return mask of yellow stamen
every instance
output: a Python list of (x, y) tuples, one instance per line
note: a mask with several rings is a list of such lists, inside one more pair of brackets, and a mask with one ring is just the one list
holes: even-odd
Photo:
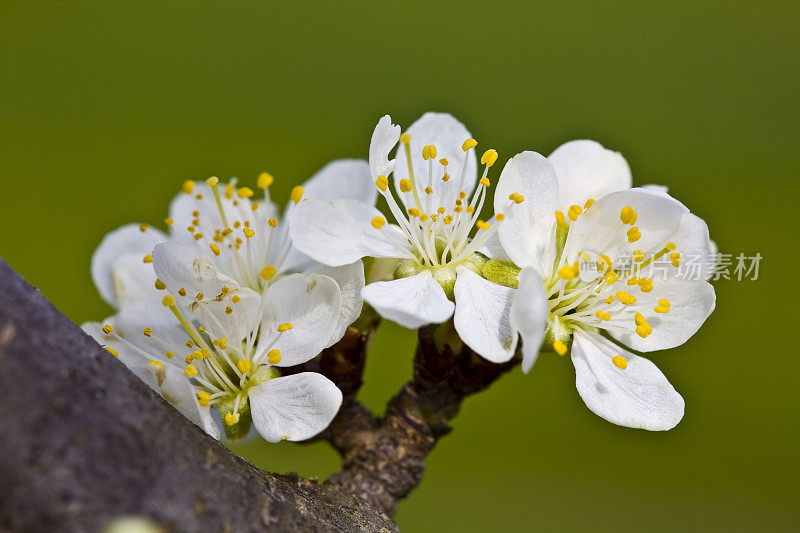
[(423, 147), (422, 154), (424, 160), (435, 159), (437, 152), (435, 145), (427, 145)]
[(257, 186), (262, 189), (270, 187), (274, 183), (274, 179), (272, 175), (266, 172), (262, 172), (257, 179)]
[(273, 365), (277, 364), (281, 362), (281, 355), (279, 349), (271, 349), (267, 354), (267, 360), (269, 364)]
[(203, 391), (201, 391), (197, 393), (198, 404), (203, 407), (205, 407), (209, 405), (210, 401), (210, 396), (207, 392)]
[(214, 243), (211, 243), (209, 246), (213, 253), (217, 256), (219, 256), (221, 252), (221, 251), (218, 245)]
[(472, 148), (473, 148), (478, 144), (476, 140), (473, 138), (469, 138), (462, 143), (462, 149), (465, 153), (466, 152)]
[(567, 345), (561, 340), (556, 340), (552, 345), (554, 350), (558, 355), (562, 356), (566, 354), (567, 350)]
[(559, 269), (558, 272), (559, 277), (563, 279), (568, 280), (576, 278), (579, 274), (579, 270), (577, 264), (575, 265), (567, 265)]
[(164, 223), (168, 226), (172, 226), (174, 222), (175, 221), (171, 218), (166, 218), (165, 220), (164, 218)]
[(292, 329), (293, 327), (291, 323), (283, 323), (278, 326), (277, 331), (280, 332), (284, 332)]
[(153, 260), (152, 255), (153, 254), (148, 254), (143, 257), (143, 263), (152, 263)]
[(488, 167), (491, 167), (495, 163), (498, 158), (498, 153), (495, 149), (490, 149), (485, 151), (481, 158), (480, 164), (484, 164)]
[(225, 421), (226, 425), (231, 426), (232, 426), (238, 422), (240, 418), (240, 414), (238, 413), (227, 413), (225, 416)]
[(399, 185), (400, 191), (404, 193), (410, 192), (412, 188), (412, 185), (410, 180), (406, 178), (400, 180)]
[(110, 334), (113, 330), (112, 326), (108, 324), (107, 324), (103, 326), (102, 331), (106, 334)]
[(405, 132), (400, 135), (399, 140), (401, 143), (406, 144), (406, 145), (410, 143), (411, 137), (410, 133)]
[(114, 349), (109, 347), (105, 347), (106, 350), (115, 357), (117, 357), (119, 356), (119, 352), (118, 351)]
[(631, 227), (627, 232), (627, 236), (628, 242), (632, 243), (635, 242), (641, 238), (641, 234), (638, 228), (636, 227)]
[(143, 335), (149, 338), (152, 334), (152, 329), (151, 327), (147, 327), (143, 329)]
[(664, 314), (669, 313), (670, 309), (669, 307), (661, 306), (656, 306), (654, 309), (655, 312), (658, 313)]
[(182, 186), (183, 193), (190, 194), (193, 192), (195, 184), (194, 181), (189, 180), (185, 180)]
[(232, 300), (233, 303), (238, 303), (240, 300), (240, 296), (238, 295), (234, 295), (231, 300)]
[(476, 226), (480, 229), (484, 230), (488, 230), (490, 226), (489, 224), (482, 220), (478, 220), (476, 223)]
[(571, 221), (576, 221), (579, 215), (582, 214), (582, 209), (580, 206), (576, 205), (572, 205), (569, 209), (567, 215)]
[(385, 175), (381, 175), (376, 179), (375, 184), (378, 189), (382, 191), (386, 191), (388, 186), (388, 179)]
[(584, 210), (588, 210), (595, 202), (596, 204), (596, 200), (591, 198), (587, 200), (584, 205)]
[(386, 223), (386, 221), (383, 217), (377, 216), (371, 220), (371, 224), (374, 228), (378, 229), (382, 228)]
[(162, 281), (160, 279), (156, 279), (154, 285), (157, 290), (162, 290), (166, 289), (166, 284)]
[(197, 375), (198, 371), (197, 367), (192, 364), (188, 364), (184, 370), (184, 373), (187, 378), (191, 378)]
[(244, 228), (243, 231), (244, 236), (249, 239), (255, 235), (255, 231), (249, 228)]
[(670, 301), (666, 299), (659, 299), (658, 301), (658, 305), (661, 306), (666, 307), (670, 307), (671, 305)]
[(248, 198), (253, 196), (254, 194), (253, 190), (248, 187), (241, 187), (237, 192), (237, 196), (240, 198)]
[(292, 189), (291, 193), (290, 198), (295, 204), (299, 203), (302, 199), (304, 191), (303, 187), (301, 186), (296, 186)]
[(566, 223), (564, 215), (562, 211), (558, 210), (555, 211), (555, 216), (558, 228), (562, 228), (566, 227)]
[(249, 372), (252, 366), (250, 360), (246, 359), (242, 359), (237, 362), (237, 367), (240, 372), (245, 373)]
[(175, 300), (174, 296), (170, 295), (166, 295), (162, 300), (162, 305), (166, 307), (171, 307), (175, 305)]
[(621, 369), (626, 369), (627, 365), (627, 361), (624, 357), (620, 356), (617, 355), (612, 358), (612, 361), (614, 365)]
[(260, 276), (265, 280), (269, 280), (276, 274), (277, 270), (275, 266), (271, 265), (267, 265), (260, 271)]

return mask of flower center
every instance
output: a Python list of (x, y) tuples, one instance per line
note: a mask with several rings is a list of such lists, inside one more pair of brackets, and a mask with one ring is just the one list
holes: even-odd
[[(574, 222), (594, 204), (595, 200), (589, 199), (583, 207), (576, 205), (571, 206), (566, 216), (560, 211), (555, 211), (556, 225), (555, 247), (557, 255), (551, 275), (544, 281), (550, 314), (549, 328), (554, 339), (553, 348), (562, 356), (567, 350), (565, 342), (574, 330), (592, 330), (601, 329), (618, 333), (636, 334), (645, 339), (654, 331), (644, 314), (645, 308), (641, 305), (635, 305), (639, 299), (652, 292), (656, 286), (653, 278), (641, 276), (643, 270), (667, 255), (669, 261), (664, 267), (678, 268), (681, 263), (681, 255), (675, 251), (677, 244), (670, 242), (665, 244), (663, 248), (653, 251), (633, 250), (628, 257), (618, 257), (616, 263), (604, 252), (622, 245), (627, 246), (641, 239), (642, 235), (639, 228), (635, 226), (638, 214), (630, 205), (620, 210), (620, 225), (608, 241), (600, 247), (601, 253), (579, 251), (577, 260), (570, 264), (564, 250), (570, 226), (568, 220)], [(671, 303), (666, 299), (658, 299), (651, 312), (662, 314), (669, 313)]]
[[(427, 163), (427, 176), (415, 176), (410, 144), (411, 138), (410, 133), (403, 133), (400, 138), (408, 165), (409, 178), (400, 179), (399, 188), (403, 202), (398, 202), (388, 187), (388, 177), (380, 174), (374, 183), (386, 200), (393, 215), (407, 242), (399, 242), (396, 236), (383, 229), (387, 221), (382, 217), (375, 217), (371, 222), (373, 227), (384, 232), (388, 239), (397, 245), (400, 256), (414, 262), (421, 267), (437, 270), (444, 266), (453, 269), (464, 262), (485, 244), (505, 217), (504, 212), (498, 213), (486, 222), (479, 218), (490, 182), (487, 176), (490, 167), (496, 162), (498, 155), (494, 149), (486, 150), (480, 160), (485, 169), (471, 198), (464, 189), (468, 152), (478, 144), (472, 137), (462, 144), (463, 159), (453, 178), (450, 173), (452, 163), (444, 158), (436, 160), (437, 148), (433, 145), (424, 146), (421, 154), (423, 161)], [(515, 193), (509, 199), (509, 207), (522, 202), (524, 197)], [(420, 193), (420, 186), (425, 182), (424, 197)], [(478, 227), (475, 235), (471, 236), (473, 227)], [(402, 209), (403, 204), (410, 207)], [(434, 195), (435, 190), (440, 194)]]

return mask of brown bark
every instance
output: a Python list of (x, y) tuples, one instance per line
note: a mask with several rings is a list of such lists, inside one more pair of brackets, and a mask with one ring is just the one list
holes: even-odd
[(209, 437), (166, 403), (60, 313), (4, 263), (0, 262), (0, 481), (0, 531), (98, 531), (112, 518), (125, 514), (149, 517), (170, 531), (226, 531), (237, 532), (271, 530), (354, 531), (396, 531), (396, 525), (376, 508), (331, 484), (319, 486), (297, 477), (264, 473)]

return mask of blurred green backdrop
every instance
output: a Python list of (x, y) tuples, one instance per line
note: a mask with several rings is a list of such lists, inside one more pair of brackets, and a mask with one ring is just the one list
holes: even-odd
[[(525, 148), (547, 153), (565, 140), (587, 136), (625, 153), (638, 183), (667, 183), (672, 193), (707, 220), (722, 252), (764, 255), (759, 280), (718, 282), (718, 309), (689, 344), (653, 357), (687, 401), (685, 420), (671, 433), (653, 434), (615, 427), (589, 413), (575, 392), (573, 367), (567, 360), (544, 356), (528, 377), (517, 371), (466, 403), (453, 431), (432, 454), (424, 483), (402, 506), (397, 519), (405, 531), (514, 529), (620, 531), (786, 530), (800, 521), (798, 431), (800, 360), (791, 339), (798, 290), (782, 278), (800, 257), (792, 217), (800, 189), (797, 171), (800, 119), (798, 63), (800, 10), (798, 2), (575, 2), (341, 3), (28, 1), (0, 1), (0, 254), (77, 323), (109, 314), (88, 276), (90, 255), (104, 233), (127, 221), (159, 223), (183, 179), (238, 176), (247, 184), (265, 169), (277, 176), (277, 198), (332, 158), (365, 157), (373, 125), (385, 112), (406, 126), (425, 110), (448, 110), (464, 121), (484, 147), (495, 146), (505, 158)], [(377, 412), (409, 376), (414, 334), (389, 324), (382, 326), (369, 362), (362, 399)], [(337, 456), (323, 444), (264, 446), (250, 443), (236, 449), (263, 468), (325, 477), (337, 468)]]

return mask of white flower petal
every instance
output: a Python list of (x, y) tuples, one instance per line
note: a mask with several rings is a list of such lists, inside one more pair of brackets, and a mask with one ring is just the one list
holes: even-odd
[(524, 373), (528, 373), (537, 359), (546, 329), (549, 311), (546, 297), (542, 280), (534, 268), (523, 268), (519, 275), (519, 287), (514, 293), (510, 316), (511, 325), (521, 336), (523, 344), (522, 349), (523, 360), (522, 369)]
[(631, 171), (625, 159), (620, 153), (606, 149), (600, 144), (591, 140), (574, 140), (561, 145), (548, 158), (556, 172), (559, 183), (559, 209), (566, 213), (571, 205), (583, 206), (588, 199), (598, 199), (612, 192), (629, 189), (632, 183)]
[[(535, 152), (522, 152), (508, 161), (502, 172), (497, 185), (494, 202), (495, 213), (505, 212), (505, 219), (498, 226), (498, 235), (506, 252), (519, 267), (531, 266), (535, 268), (541, 277), (545, 277), (554, 261), (553, 235), (555, 230), (555, 212), (558, 196), (558, 183), (555, 172), (547, 159)], [(509, 197), (513, 193), (521, 194), (525, 200), (519, 204), (513, 204)]]
[(362, 291), (363, 298), (383, 317), (394, 321), (407, 328), (414, 329), (432, 323), (441, 323), (449, 319), (454, 311), (455, 305), (448, 300), (443, 289), (433, 277), (429, 270), (425, 270), (419, 274), (405, 278), (389, 281), (370, 283)]
[[(643, 250), (646, 256), (659, 251), (670, 241), (679, 229), (683, 216), (689, 210), (679, 202), (662, 193), (635, 188), (609, 194), (601, 198), (578, 218), (571, 226), (565, 247), (565, 253), (570, 263), (577, 259), (578, 253), (582, 251), (601, 253), (609, 256), (613, 261), (625, 257), (630, 258), (633, 250)], [(637, 213), (636, 225), (642, 237), (632, 243), (628, 242), (626, 232), (631, 226), (623, 226), (620, 217), (621, 210), (630, 205)]]
[(376, 179), (381, 175), (388, 177), (395, 167), (395, 160), (389, 160), (389, 155), (391, 151), (397, 143), (401, 132), (401, 127), (392, 124), (390, 115), (386, 115), (380, 119), (373, 132), (369, 150), (369, 164), (372, 180)]
[(358, 159), (342, 159), (330, 162), (321, 169), (303, 184), (305, 198), (327, 201), (341, 198), (357, 200), (373, 206), (377, 198), (377, 189), (370, 175), (370, 168), (366, 161)]
[[(623, 350), (597, 334), (579, 332), (574, 335), (571, 357), (576, 371), (576, 388), (587, 406), (597, 415), (617, 425), (654, 431), (670, 430), (682, 419), (684, 412), (684, 400), (655, 365), (648, 360)], [(623, 357), (628, 363), (625, 369), (618, 368), (612, 361), (613, 356)]]
[(260, 435), (269, 442), (277, 442), (281, 440), (298, 441), (309, 439), (324, 430), (334, 418), (342, 402), (342, 394), (332, 381), (317, 373), (305, 372), (289, 376), (272, 379), (250, 389), (248, 393), (253, 423)]
[(156, 246), (153, 253), (153, 266), (159, 279), (165, 283), (170, 293), (181, 299), (177, 291), (183, 287), (188, 295), (183, 300), (189, 303), (198, 293), (202, 293), (209, 298), (213, 298), (218, 295), (223, 285), (239, 287), (237, 283), (221, 272), (205, 252), (201, 251), (196, 245), (173, 240)]
[(91, 274), (94, 282), (104, 300), (114, 308), (129, 303), (137, 297), (143, 289), (154, 290), (155, 275), (151, 264), (143, 262), (143, 258), (152, 252), (156, 244), (166, 241), (167, 237), (158, 229), (148, 228), (143, 233), (139, 224), (130, 224), (121, 227), (107, 234), (93, 254), (91, 262)]
[(340, 267), (330, 267), (322, 265), (315, 267), (311, 272), (328, 276), (338, 283), (340, 294), (340, 310), (338, 322), (328, 346), (333, 345), (341, 339), (347, 329), (361, 314), (363, 303), (361, 292), (365, 285), (364, 268), (361, 260), (354, 263)]
[(291, 323), (293, 328), (281, 334), (274, 347), (281, 351), (281, 361), (278, 366), (290, 366), (303, 363), (317, 356), (329, 343), (332, 336), (338, 325), (340, 310), (340, 288), (332, 278), (318, 274), (293, 274), (279, 280), (269, 287), (265, 296), (266, 302), (260, 333), (261, 342), (268, 341), (276, 335), (278, 326), (284, 323)]
[(508, 362), (514, 355), (518, 338), (517, 332), (511, 327), (509, 316), (514, 289), (496, 284), (483, 278), (472, 271), (463, 267), (458, 267), (454, 292), (456, 301), (454, 320), (454, 325), (460, 337), (470, 348), (489, 361), (496, 363)]
[[(684, 280), (677, 278), (670, 278), (665, 280), (654, 280), (654, 289), (649, 293), (634, 292), (637, 302), (631, 306), (633, 311), (638, 311), (643, 315), (652, 328), (653, 332), (644, 339), (635, 333), (612, 333), (613, 337), (634, 350), (646, 352), (671, 348), (681, 345), (696, 333), (714, 309), (716, 298), (714, 288), (704, 280)], [(668, 299), (671, 305), (668, 313), (656, 313), (654, 310), (660, 299)]]
[(403, 245), (408, 249), (407, 241), (398, 227), (387, 224), (379, 230), (370, 225), (374, 217), (383, 217), (377, 209), (364, 203), (353, 200), (337, 200), (326, 202), (311, 199), (297, 205), (290, 213), (290, 231), (295, 246), (298, 250), (319, 262), (332, 266), (341, 266), (350, 264), (364, 257), (400, 257), (407, 253), (399, 247)]
[[(463, 165), (466, 157), (466, 167), (461, 188), (469, 196), (477, 180), (477, 162), (474, 148), (466, 153), (462, 149), (463, 142), (472, 136), (465, 126), (450, 114), (427, 112), (406, 130), (411, 135), (410, 148), (414, 174), (420, 199), (424, 207), (426, 200), (426, 196), (430, 196), (432, 209), (442, 205), (442, 200), (444, 167), (437, 160), (444, 158), (449, 162), (448, 172), (451, 177), (451, 186), (457, 195)], [(399, 192), (400, 179), (410, 178), (405, 147), (401, 144), (397, 150), (394, 180), (400, 199), (408, 207), (416, 207), (416, 205), (409, 205), (405, 194)], [(424, 190), (429, 184), (429, 161), (423, 160), (422, 151), (425, 145), (434, 145), (437, 150), (436, 158), (432, 162), (433, 173), (430, 185), (434, 192), (430, 195), (426, 195)], [(450, 200), (455, 200), (451, 195)]]

